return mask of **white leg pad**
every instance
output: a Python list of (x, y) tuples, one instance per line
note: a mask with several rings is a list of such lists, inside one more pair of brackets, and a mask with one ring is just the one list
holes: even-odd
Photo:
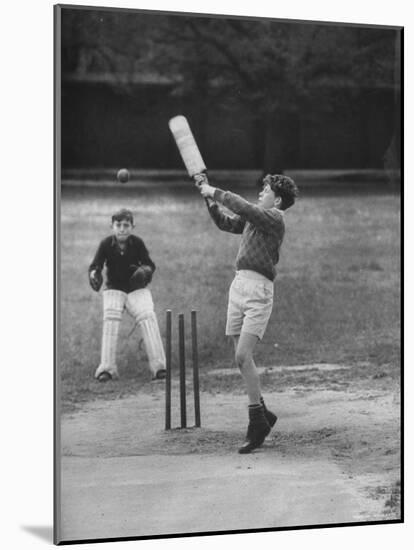
[(132, 292), (127, 295), (126, 306), (127, 310), (135, 320), (138, 323), (146, 317), (147, 313), (154, 311), (154, 306), (151, 291), (147, 288), (143, 288)]
[(151, 372), (155, 375), (161, 369), (165, 369), (166, 361), (164, 349), (155, 313), (153, 312), (148, 314), (148, 318), (142, 319), (139, 323), (139, 327), (142, 333)]
[(103, 372), (108, 372), (114, 378), (118, 378), (118, 371), (116, 363), (116, 355), (118, 336), (122, 315), (125, 305), (127, 295), (123, 292), (115, 290), (107, 290), (103, 292), (103, 326), (101, 352), (101, 361), (95, 373), (96, 379)]
[(155, 376), (158, 371), (165, 368), (166, 362), (164, 348), (156, 316), (154, 311), (154, 307), (151, 293), (149, 288), (141, 289), (128, 294), (126, 305), (127, 310), (134, 318), (142, 334), (151, 372)]

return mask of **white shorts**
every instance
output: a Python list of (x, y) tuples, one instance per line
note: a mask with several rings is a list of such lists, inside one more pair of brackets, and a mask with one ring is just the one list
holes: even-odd
[(257, 336), (262, 339), (266, 329), (272, 310), (274, 289), (273, 282), (268, 279), (264, 276), (256, 272), (248, 270), (241, 270), (236, 272), (236, 275), (230, 287), (227, 315), (226, 331), (226, 335), (231, 336), (237, 336), (243, 331)]

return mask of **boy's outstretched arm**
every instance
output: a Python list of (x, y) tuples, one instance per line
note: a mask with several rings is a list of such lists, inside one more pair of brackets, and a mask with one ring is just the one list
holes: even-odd
[(204, 177), (203, 181), (199, 184), (195, 183), (199, 188), (202, 195), (207, 199), (220, 202), (227, 208), (236, 214), (244, 224), (247, 221), (254, 225), (260, 230), (264, 232), (273, 232), (283, 221), (283, 214), (274, 209), (270, 210), (249, 202), (240, 196), (234, 193), (216, 188), (209, 185), (207, 177)]
[(143, 241), (141, 241), (140, 244), (138, 256), (137, 261), (140, 265), (145, 265), (150, 267), (152, 271), (152, 273), (155, 271), (156, 267), (154, 263), (150, 257), (148, 250), (145, 245)]
[(143, 241), (140, 239), (136, 257), (135, 263), (130, 266), (132, 273), (130, 279), (131, 290), (135, 290), (146, 287), (151, 282), (153, 274), (156, 268)]
[(201, 174), (194, 177), (195, 183), (200, 191), (201, 195), (205, 198), (209, 213), (214, 222), (217, 226), (221, 230), (233, 233), (240, 234), (243, 232), (245, 225), (245, 221), (240, 216), (236, 215), (231, 216), (224, 213), (214, 199), (214, 194), (215, 188), (209, 185), (207, 177), (205, 174)]
[(104, 241), (102, 241), (99, 246), (97, 251), (88, 269), (89, 282), (93, 290), (98, 292), (102, 285), (103, 281), (102, 272), (106, 257), (105, 252)]
[(283, 224), (283, 214), (276, 209), (266, 209), (258, 205), (251, 203), (237, 194), (216, 188), (213, 197), (227, 208), (239, 215), (244, 220), (249, 222), (263, 232), (268, 233), (272, 232)]

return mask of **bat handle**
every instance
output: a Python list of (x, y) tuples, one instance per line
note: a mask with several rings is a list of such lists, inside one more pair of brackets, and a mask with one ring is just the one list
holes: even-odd
[[(193, 177), (194, 182), (197, 187), (198, 187), (207, 180), (207, 176), (206, 172), (200, 172), (199, 174), (195, 174)], [(198, 181), (197, 182), (197, 178), (202, 178)]]
[[(197, 188), (199, 188), (202, 183), (207, 179), (207, 176), (206, 171), (199, 173), (192, 177)], [(209, 197), (205, 197), (204, 199), (207, 206), (208, 207), (209, 207), (215, 202), (214, 199), (213, 199)], [(204, 176), (205, 178), (204, 180), (204, 178), (198, 182), (196, 180), (197, 176)]]

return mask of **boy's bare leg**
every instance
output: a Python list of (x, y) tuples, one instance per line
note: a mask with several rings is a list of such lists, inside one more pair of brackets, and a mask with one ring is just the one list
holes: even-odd
[(243, 332), (238, 336), (233, 336), (233, 339), (235, 351), (235, 360), (236, 364), (240, 370), (245, 383), (250, 405), (259, 404), (261, 398), (260, 381), (256, 366), (253, 359), (253, 353), (259, 339), (256, 335), (244, 332)]
[(235, 351), (235, 361), (241, 372), (245, 383), (249, 401), (249, 423), (246, 436), (246, 440), (243, 446), (239, 449), (239, 453), (245, 454), (250, 452), (261, 445), (275, 423), (277, 419), (276, 415), (267, 409), (261, 394), (259, 375), (253, 359), (253, 352), (258, 341), (258, 337), (252, 334), (242, 332), (240, 336), (234, 336), (233, 340)]

